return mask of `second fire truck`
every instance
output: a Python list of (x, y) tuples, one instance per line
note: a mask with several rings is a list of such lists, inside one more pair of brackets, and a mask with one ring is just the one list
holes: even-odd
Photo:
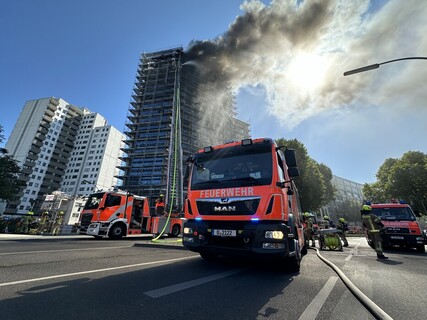
[(139, 196), (124, 192), (107, 191), (91, 194), (82, 211), (80, 226), (80, 233), (91, 235), (97, 238), (107, 237), (111, 239), (120, 239), (125, 236), (146, 233), (158, 234), (165, 228), (164, 234), (175, 237), (180, 234), (182, 225), (182, 219), (178, 217), (156, 216), (150, 213), (149, 202), (147, 197)]

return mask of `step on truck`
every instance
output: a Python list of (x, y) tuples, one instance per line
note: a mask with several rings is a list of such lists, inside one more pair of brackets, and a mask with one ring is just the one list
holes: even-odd
[[(426, 234), (422, 230), (410, 205), (403, 202), (385, 203), (380, 203), (370, 204), (373, 213), (380, 218), (385, 227), (382, 232), (383, 246), (398, 246), (412, 248), (416, 248), (417, 252), (424, 253), (425, 251), (425, 246), (427, 242)], [(374, 245), (368, 239), (368, 244), (372, 246)]]
[(188, 183), (188, 191), (184, 208), (186, 221), (183, 230), (183, 245), (190, 250), (199, 253), (203, 259), (210, 260), (220, 255), (248, 255), (274, 259), (281, 262), (288, 270), (299, 271), (302, 254), (306, 253), (302, 216), (297, 191), (292, 178), (299, 175), (294, 151), (283, 146), (277, 146), (272, 139), (262, 138), (258, 139), (246, 139), (241, 141), (206, 147), (189, 158), (185, 179)]
[(172, 237), (176, 237), (181, 233), (182, 227), (182, 220), (180, 217), (156, 216), (150, 213), (149, 201), (147, 197), (140, 196), (125, 192), (107, 191), (105, 192), (98, 192), (90, 195), (82, 211), (80, 219), (79, 233), (90, 235), (100, 239), (106, 237), (113, 239), (120, 239), (124, 236), (142, 234), (146, 233), (159, 234), (165, 229), (164, 233)]

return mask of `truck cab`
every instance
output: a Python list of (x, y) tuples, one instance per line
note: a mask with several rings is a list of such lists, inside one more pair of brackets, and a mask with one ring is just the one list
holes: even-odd
[(383, 244), (387, 246), (393, 246), (395, 245), (416, 248), (418, 252), (425, 252), (425, 245), (427, 244), (426, 237), (420, 226), (412, 209), (409, 204), (401, 203), (386, 203), (384, 204), (371, 204), (371, 208), (373, 213), (380, 218), (385, 227), (382, 234)]
[(188, 184), (188, 194), (185, 203), (185, 219), (183, 237), (183, 245), (192, 251), (197, 252), (205, 259), (211, 259), (221, 255), (254, 255), (283, 259), (295, 270), (299, 269), (302, 251), (306, 250), (298, 193), (291, 178), (299, 174), (296, 164), (295, 154), (290, 150), (276, 146), (273, 140), (267, 138), (247, 139), (213, 147), (205, 147), (189, 159)]

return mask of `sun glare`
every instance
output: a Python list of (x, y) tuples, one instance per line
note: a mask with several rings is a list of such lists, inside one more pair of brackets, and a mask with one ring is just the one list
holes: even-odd
[(310, 91), (316, 89), (321, 85), (326, 73), (326, 64), (323, 58), (317, 55), (313, 54), (301, 53), (296, 56), (290, 62), (288, 71), (287, 75), (293, 85), (301, 89)]

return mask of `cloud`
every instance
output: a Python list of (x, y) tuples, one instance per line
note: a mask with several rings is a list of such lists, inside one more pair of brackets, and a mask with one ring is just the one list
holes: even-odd
[(424, 72), (420, 71), (419, 62), (401, 62), (381, 66), (381, 71), (372, 71), (347, 77), (342, 76), (344, 71), (366, 65), (407, 56), (424, 55), (427, 47), (426, 26), (424, 19), (427, 15), (427, 2), (411, 1), (390, 1), (374, 12), (369, 1), (320, 0), (316, 1), (272, 1), (268, 6), (257, 0), (244, 2), (241, 7), (244, 13), (231, 24), (227, 32), (213, 40), (193, 41), (187, 51), (201, 67), (202, 75), (207, 82), (229, 83), (236, 93), (241, 88), (249, 86), (264, 88), (268, 105), (267, 112), (275, 117), (289, 130), (304, 121), (326, 111), (337, 110), (350, 107), (356, 103), (368, 106), (383, 105), (391, 106), (404, 104), (408, 108), (420, 108), (427, 99), (427, 90), (421, 90), (418, 85), (423, 82)]

